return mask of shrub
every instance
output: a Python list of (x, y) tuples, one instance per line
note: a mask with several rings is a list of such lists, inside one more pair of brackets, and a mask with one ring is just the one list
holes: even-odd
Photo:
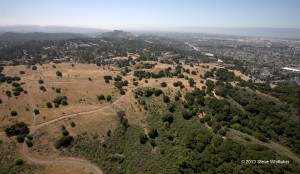
[(227, 135), (226, 134), (226, 130), (223, 128), (219, 130), (219, 134), (223, 136)]
[(66, 129), (62, 129), (62, 132), (63, 136), (68, 136), (69, 134), (69, 133)]
[(16, 138), (19, 143), (23, 143), (25, 139), (25, 136), (23, 135), (17, 135), (17, 137)]
[(11, 91), (8, 91), (7, 89), (6, 94), (8, 97), (11, 97)]
[(25, 142), (27, 145), (27, 147), (32, 147), (33, 146), (33, 142), (30, 140), (26, 140)]
[(40, 86), (40, 88), (39, 89), (44, 92), (46, 91), (46, 88), (44, 86)]
[(56, 75), (59, 77), (62, 77), (62, 72), (58, 71), (56, 71)]
[(126, 79), (123, 83), (123, 86), (128, 86), (128, 81)]
[(33, 140), (33, 137), (30, 135), (26, 135), (26, 138), (30, 140)]
[(39, 84), (43, 84), (45, 82), (41, 79), (39, 79), (38, 82)]
[(32, 70), (37, 70), (37, 68), (34, 64), (34, 66), (32, 66)]
[(61, 102), (62, 105), (64, 106), (68, 105), (68, 103), (66, 99), (62, 99)]
[(155, 140), (153, 139), (150, 140), (150, 145), (153, 147), (157, 146), (156, 145)]
[(113, 79), (116, 81), (122, 81), (122, 77), (118, 75)]
[(138, 82), (134, 81), (136, 82), (133, 82), (134, 87), (135, 86), (138, 86)]
[(153, 128), (148, 132), (148, 136), (151, 138), (155, 138), (159, 136), (158, 131), (157, 133), (157, 129)]
[(161, 89), (155, 89), (154, 91), (154, 95), (157, 96), (161, 95), (163, 92)]
[(51, 102), (47, 102), (46, 104), (48, 108), (52, 108), (53, 107)]
[(98, 95), (97, 97), (99, 101), (104, 100), (105, 100), (105, 96), (103, 95)]
[(122, 88), (123, 86), (123, 82), (119, 81), (115, 81), (114, 86), (118, 88)]
[(146, 134), (142, 133), (140, 133), (139, 138), (141, 144), (145, 144), (147, 142), (148, 138)]
[(57, 140), (55, 144), (55, 148), (59, 149), (59, 148), (63, 147), (67, 147), (68, 146), (72, 143), (73, 139), (73, 137), (69, 135), (67, 136), (63, 136), (58, 140)]
[(18, 115), (16, 111), (11, 111), (11, 116), (17, 116)]
[(108, 80), (112, 80), (112, 76), (108, 75), (106, 75), (105, 74), (104, 79), (110, 81)]
[(61, 93), (61, 88), (56, 88), (55, 91), (56, 89), (56, 93)]
[(107, 101), (111, 101), (112, 98), (109, 94), (106, 98)]
[(163, 98), (164, 103), (169, 103), (170, 101), (169, 97), (166, 95), (164, 95)]
[(33, 111), (35, 115), (38, 115), (40, 113), (38, 109), (34, 109), (34, 111)]
[(182, 114), (183, 118), (187, 120), (193, 117), (193, 113), (189, 110), (187, 111), (183, 111)]
[(125, 90), (121, 88), (120, 87), (119, 91), (121, 95), (125, 95)]
[(17, 159), (16, 161), (15, 159), (14, 165), (23, 165), (24, 163), (25, 162), (21, 159)]
[(162, 82), (161, 85), (161, 87), (167, 87), (167, 83), (166, 82)]
[(71, 127), (75, 127), (76, 126), (75, 122), (72, 122), (70, 123)]
[(19, 71), (20, 74), (25, 74), (25, 71)]
[(168, 110), (173, 113), (174, 111), (175, 113), (175, 105), (174, 104), (170, 104), (168, 107)]
[(112, 130), (108, 130), (107, 132), (107, 136), (110, 137), (112, 132), (110, 131)]
[(174, 119), (173, 115), (170, 113), (165, 114), (162, 118), (162, 121), (165, 122), (167, 122), (172, 123)]

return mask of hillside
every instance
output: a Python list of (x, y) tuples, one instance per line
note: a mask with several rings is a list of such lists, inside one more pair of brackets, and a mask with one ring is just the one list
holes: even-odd
[[(279, 83), (273, 86), (263, 83), (253, 83), (249, 77), (236, 70), (229, 70), (215, 63), (202, 63), (198, 65), (189, 65), (167, 64), (156, 61), (143, 61), (138, 58), (130, 59), (128, 66), (101, 65), (73, 63), (45, 64), (30, 66), (3, 66), (0, 78), (1, 82), (0, 104), (1, 114), (0, 154), (4, 157), (0, 161), (0, 173), (57, 173), (63, 170), (74, 173), (199, 173), (207, 172), (218, 173), (279, 173), (283, 171), (291, 173), (299, 173), (300, 141), (298, 128), (295, 120), (297, 103), (297, 99), (293, 94), (298, 88), (292, 84)], [(257, 164), (262, 162), (270, 164)]]

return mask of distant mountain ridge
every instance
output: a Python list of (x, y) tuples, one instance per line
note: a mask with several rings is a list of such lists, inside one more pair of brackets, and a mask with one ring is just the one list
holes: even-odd
[(105, 30), (93, 28), (74, 27), (56, 26), (45, 26), (27, 25), (18, 25), (14, 26), (0, 26), (0, 32), (4, 33), (5, 32), (27, 33), (39, 32), (42, 33), (80, 33), (84, 34), (93, 33), (100, 33), (108, 31), (109, 30)]
[(166, 31), (187, 32), (212, 33), (210, 34), (225, 34), (229, 35), (246, 36), (260, 37), (277, 38), (299, 39), (300, 39), (300, 29), (296, 28), (227, 28), (211, 27), (185, 26), (180, 26), (178, 27), (165, 27), (164, 30)]
[(126, 38), (135, 37), (132, 33), (128, 32), (125, 32), (121, 30), (115, 30), (111, 32), (100, 33), (102, 34), (97, 35), (97, 37), (101, 37), (114, 38)]
[(82, 34), (68, 33), (41, 33), (41, 32), (25, 33), (7, 32), (0, 35), (0, 40), (2, 41), (17, 42), (35, 40), (39, 40), (37, 41), (46, 40), (65, 40), (70, 39), (86, 37)]

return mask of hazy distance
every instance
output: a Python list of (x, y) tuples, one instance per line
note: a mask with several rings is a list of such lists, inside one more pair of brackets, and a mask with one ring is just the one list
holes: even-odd
[[(295, 0), (291, 0), (287, 3), (279, 0), (263, 0), (243, 1), (233, 0), (229, 1), (215, 0), (208, 1), (204, 0), (199, 1), (195, 0), (184, 1), (182, 0), (166, 0), (162, 1), (156, 0), (149, 1), (143, 0), (131, 0), (127, 1), (115, 0), (110, 1), (82, 0), (67, 0), (63, 1), (57, 0), (47, 1), (29, 0), (25, 1), (15, 0), (8, 1), (0, 0), (0, 21), (1, 31), (14, 31), (19, 32), (20, 27), (23, 27), (23, 32), (30, 32), (34, 31), (41, 32), (56, 32), (57, 26), (74, 27), (78, 29), (62, 28), (60, 32), (89, 33), (97, 31), (97, 29), (111, 30), (118, 29), (134, 31), (177, 31), (214, 33), (240, 35), (269, 37), (290, 38), (300, 38), (300, 23), (297, 22), (300, 16), (299, 5), (300, 7), (300, 1)], [(29, 29), (36, 26), (48, 26), (41, 29)]]

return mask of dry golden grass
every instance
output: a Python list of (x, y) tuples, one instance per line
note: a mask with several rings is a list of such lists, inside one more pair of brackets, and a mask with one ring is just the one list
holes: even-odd
[[(71, 136), (75, 136), (85, 132), (92, 135), (97, 135), (99, 140), (105, 137), (108, 130), (112, 131), (120, 124), (116, 113), (121, 110), (125, 111), (130, 125), (140, 125), (147, 131), (146, 117), (147, 119), (147, 112), (137, 103), (133, 93), (131, 91), (135, 88), (132, 84), (133, 72), (139, 63), (135, 66), (131, 67), (132, 71), (127, 75), (122, 77), (124, 80), (128, 80), (130, 86), (124, 87), (128, 93), (122, 97), (114, 86), (114, 80), (106, 84), (103, 78), (104, 75), (110, 75), (114, 77), (119, 74), (119, 68), (108, 66), (100, 67), (90, 64), (76, 64), (73, 68), (70, 63), (64, 63), (60, 64), (56, 64), (56, 68), (52, 68), (52, 64), (41, 65), (37, 65), (38, 70), (34, 71), (23, 66), (7, 66), (4, 70), (4, 74), (12, 76), (19, 76), (22, 78), (21, 82), (27, 83), (22, 87), (30, 93), (28, 94), (22, 94), (16, 98), (14, 97), (8, 98), (5, 93), (6, 90), (12, 90), (11, 85), (5, 84), (0, 85), (1, 92), (0, 97), (3, 102), (0, 106), (1, 112), (1, 117), (0, 128), (11, 124), (16, 121), (23, 121), (30, 125), (32, 121), (32, 107), (29, 97), (31, 96), (33, 108), (39, 109), (40, 113), (36, 118), (36, 125), (61, 117), (71, 114), (75, 114), (74, 116), (46, 124), (36, 130), (34, 134), (34, 146), (28, 151), (35, 156), (50, 157), (54, 158), (59, 157), (58, 152), (54, 147), (55, 140), (62, 136), (61, 129), (61, 125), (65, 125)], [(155, 79), (147, 79), (149, 83), (145, 83), (145, 79), (139, 81), (138, 87), (153, 87), (162, 89), (169, 97), (173, 101), (177, 91), (181, 91), (182, 97), (187, 92), (195, 89), (188, 84), (188, 80), (176, 77), (170, 78), (164, 78)], [(200, 78), (200, 75), (218, 66), (217, 64), (202, 64), (192, 67), (189, 65), (182, 66), (191, 71), (196, 71), (197, 75), (182, 73), (197, 82), (195, 87), (202, 88), (207, 80)], [(44, 165), (45, 169), (37, 172), (40, 173), (57, 173), (61, 172), (84, 173), (90, 173), (86, 170), (79, 167), (71, 167), (64, 165)], [(52, 102), (56, 96), (63, 96), (67, 96), (69, 105), (56, 108), (46, 108), (46, 102)], [(151, 61), (146, 61), (149, 63), (157, 63), (155, 68), (144, 71), (156, 72), (171, 67), (173, 72), (175, 65), (169, 65)], [(113, 96), (111, 102), (102, 101), (100, 104), (96, 96), (101, 94)], [(187, 87), (183, 89), (173, 86), (173, 82), (181, 81)], [(18, 116), (13, 117), (9, 114), (12, 109), (18, 112)], [(78, 115), (76, 113), (94, 110), (101, 109), (94, 112)], [(63, 75), (62, 79), (56, 76), (56, 71), (61, 71)], [(57, 93), (51, 88), (61, 88), (61, 94)], [(248, 78), (236, 71), (235, 74), (244, 79)], [(46, 92), (40, 91), (39, 86), (46, 86)], [(163, 88), (159, 85), (163, 82), (167, 82), (167, 87)], [(19, 75), (20, 70), (26, 71), (24, 75)], [(43, 80), (45, 84), (38, 84), (39, 79)], [(75, 127), (70, 126), (71, 121), (76, 123)], [(5, 135), (1, 133), (0, 138)], [(134, 55), (133, 59), (139, 55)], [(199, 83), (201, 79), (204, 83)], [(25, 111), (27, 107), (30, 111)]]
[[(112, 101), (120, 96), (118, 92), (114, 89), (113, 83), (106, 84), (102, 76), (107, 75), (116, 76), (117, 72), (107, 68), (99, 67), (95, 65), (77, 64), (73, 67), (69, 64), (65, 63), (66, 64), (57, 64), (55, 69), (50, 64), (44, 65), (37, 65), (37, 70), (34, 71), (23, 66), (17, 66), (13, 67), (9, 66), (5, 67), (4, 74), (11, 76), (17, 75), (22, 78), (21, 82), (25, 82), (27, 84), (22, 87), (31, 94), (21, 94), (21, 96), (8, 98), (5, 93), (6, 90), (11, 90), (11, 85), (5, 84), (1, 84), (1, 98), (4, 102), (0, 105), (3, 116), (0, 126), (1, 127), (8, 125), (13, 121), (17, 120), (27, 122), (25, 123), (30, 124), (32, 120), (32, 111), (29, 100), (29, 95), (32, 98), (33, 108), (39, 109), (40, 113), (37, 119), (37, 124), (38, 124), (69, 114), (91, 110), (103, 107), (107, 105), (104, 101), (102, 105), (98, 100), (96, 96), (100, 94), (107, 95), (112, 95)], [(53, 102), (55, 97), (64, 95), (68, 97), (69, 106), (61, 106), (58, 108), (46, 108), (46, 102)], [(14, 117), (10, 116), (10, 110), (14, 110), (18, 112), (18, 116)], [(60, 71), (64, 74), (62, 78), (56, 77), (56, 71)], [(46, 91), (42, 92), (39, 88), (41, 86), (46, 86)], [(52, 89), (61, 88), (61, 93), (59, 94)], [(25, 75), (18, 75), (20, 70), (25, 70)], [(38, 84), (39, 79), (43, 80), (45, 84)], [(25, 111), (27, 107), (30, 111)]]

